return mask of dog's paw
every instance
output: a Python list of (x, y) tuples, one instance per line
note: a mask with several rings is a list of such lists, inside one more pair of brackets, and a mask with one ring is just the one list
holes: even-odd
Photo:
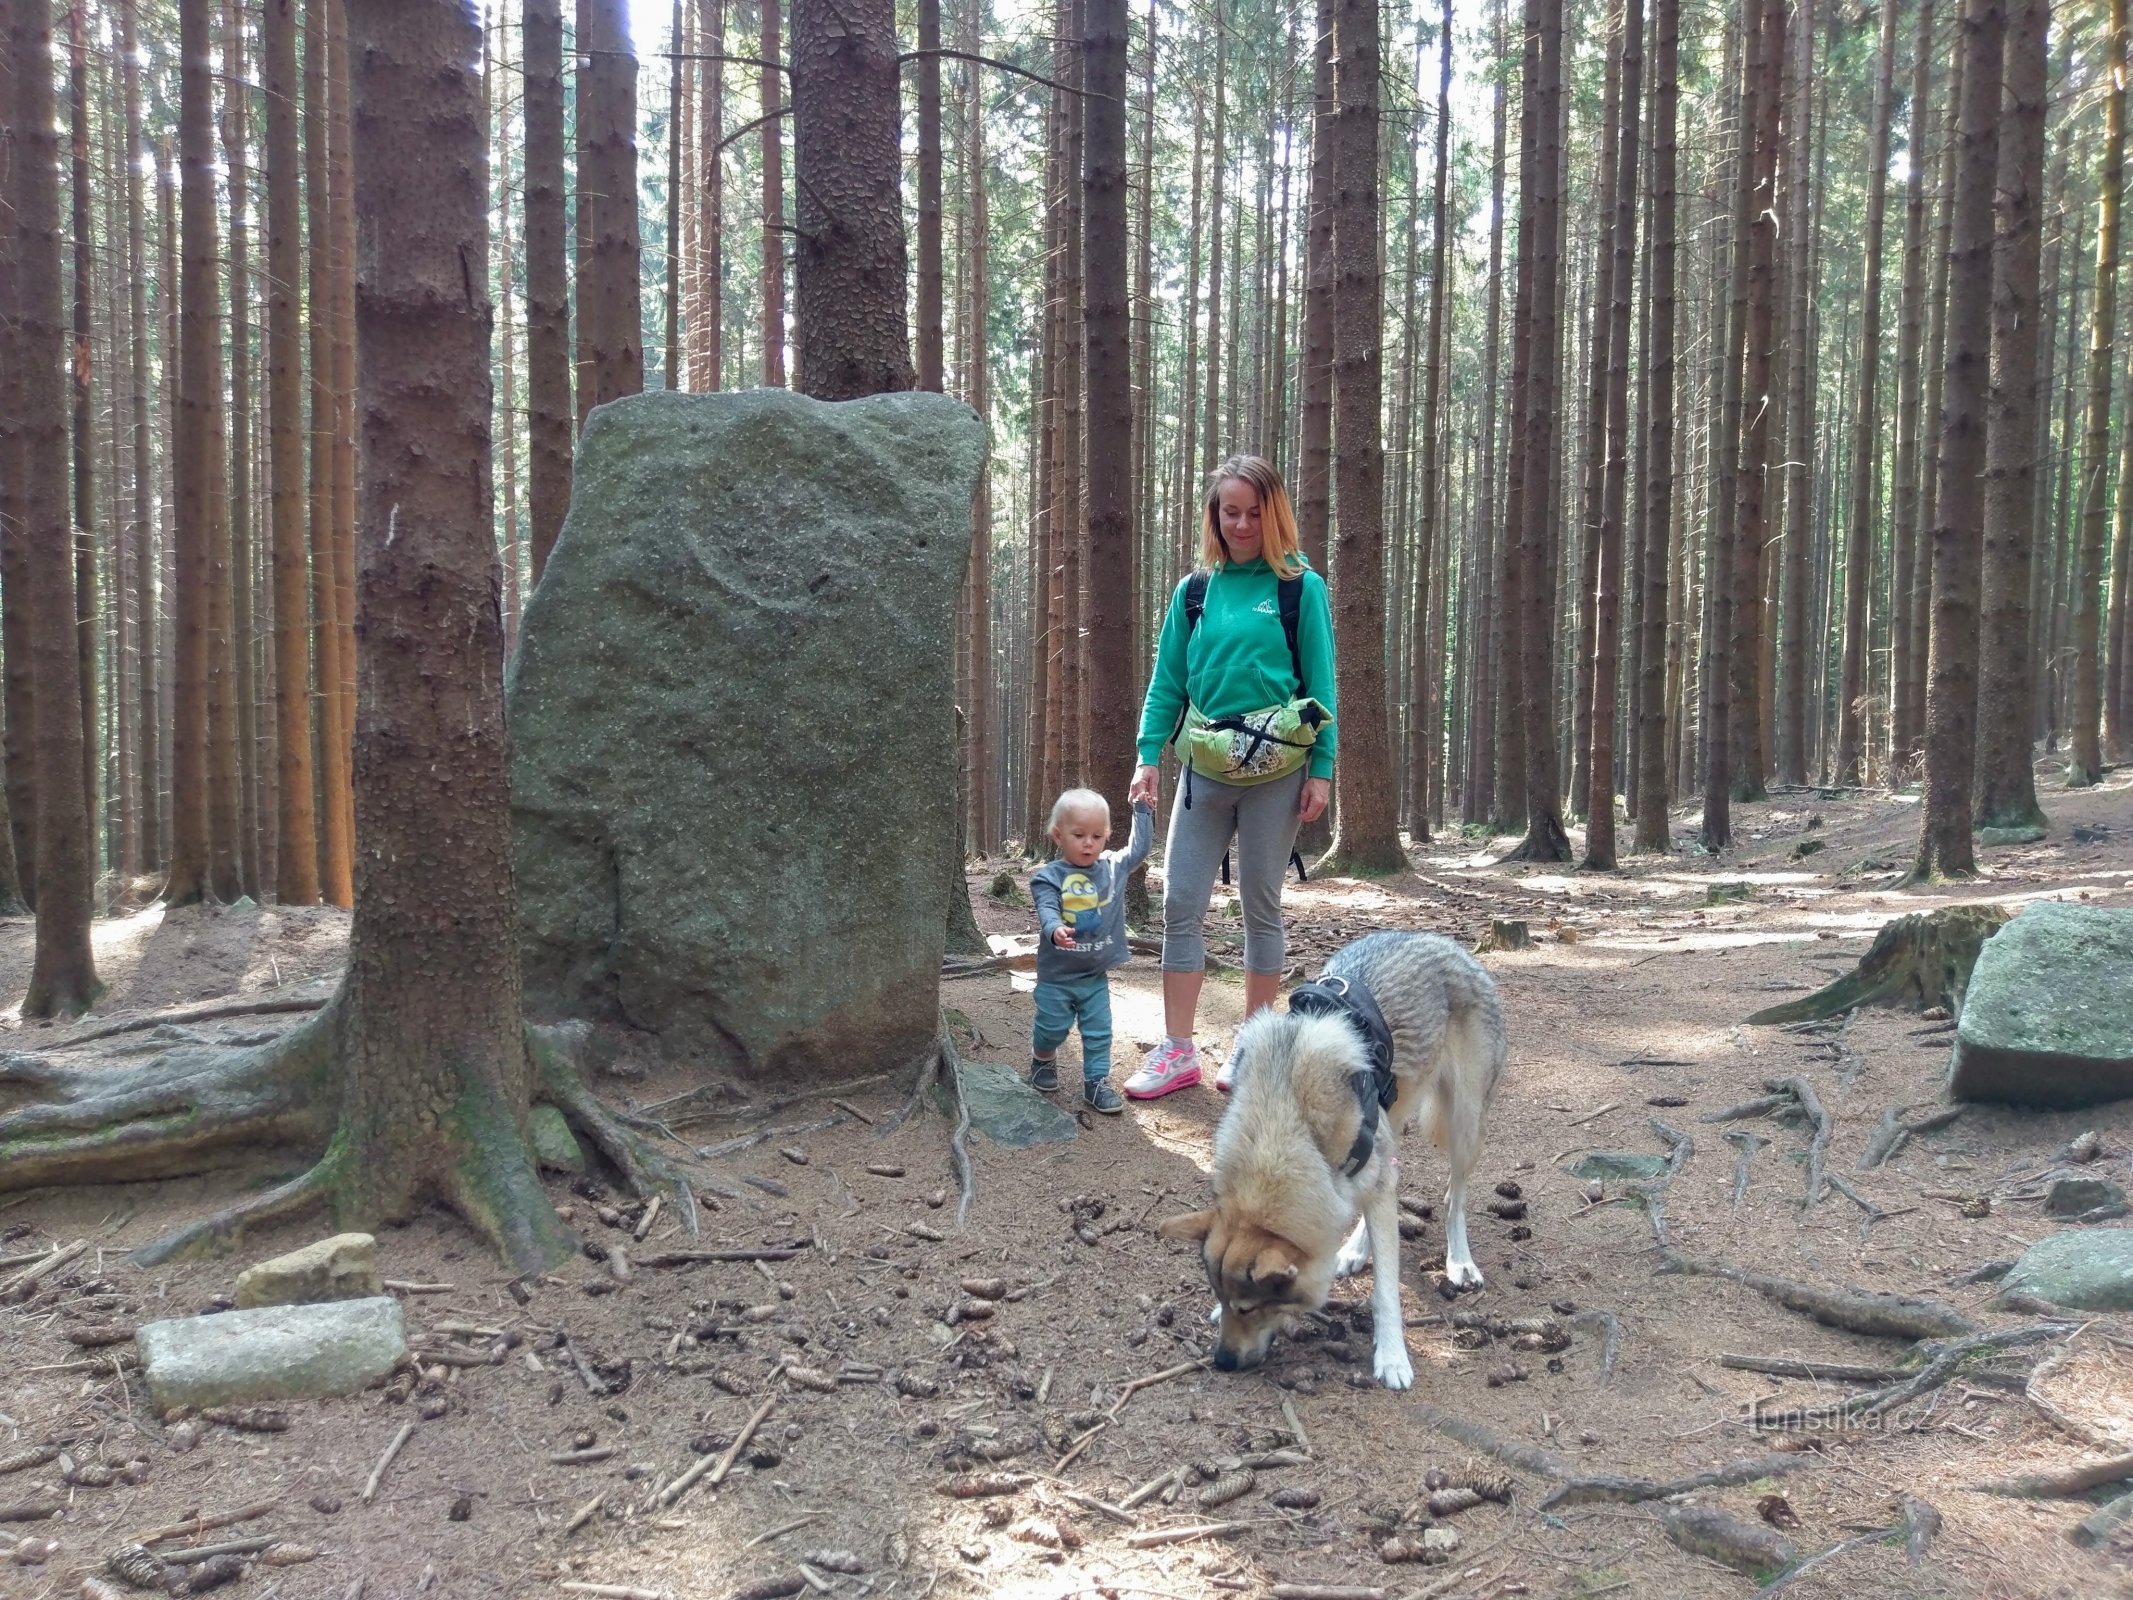
[(1471, 1260), (1447, 1263), (1444, 1276), (1456, 1289), (1480, 1288), (1484, 1281), (1482, 1272)]
[(1376, 1377), (1388, 1390), (1405, 1391), (1412, 1386), (1414, 1374), (1410, 1358), (1403, 1344), (1389, 1349), (1381, 1349), (1375, 1354), (1374, 1367)]
[(1337, 1255), (1334, 1265), (1335, 1276), (1348, 1277), (1358, 1274), (1371, 1264), (1373, 1256), (1365, 1240), (1359, 1244), (1344, 1246)]

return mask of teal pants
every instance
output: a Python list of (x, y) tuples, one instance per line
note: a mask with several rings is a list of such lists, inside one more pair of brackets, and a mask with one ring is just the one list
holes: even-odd
[(1045, 1056), (1056, 1050), (1079, 1021), (1084, 1077), (1088, 1082), (1109, 1077), (1112, 1027), (1108, 974), (1100, 973), (1058, 982), (1039, 982), (1034, 989), (1036, 1012), (1033, 1030), (1033, 1051)]

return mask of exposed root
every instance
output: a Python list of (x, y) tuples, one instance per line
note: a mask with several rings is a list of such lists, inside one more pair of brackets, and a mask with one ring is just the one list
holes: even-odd
[(1831, 1289), (1767, 1275), (1727, 1263), (1667, 1251), (1658, 1270), (1663, 1273), (1716, 1276), (1751, 1288), (1780, 1304), (1830, 1326), (1875, 1337), (1918, 1340), (1974, 1334), (1976, 1325), (1953, 1308), (1930, 1300), (1889, 1294)]
[(2091, 1448), (2114, 1451), (2123, 1448), (2123, 1442), (2108, 1438), (2066, 1412), (2040, 1392), (2040, 1385), (2067, 1363), (2073, 1352), (2074, 1339), (2055, 1349), (2029, 1373), (2023, 1388), (2024, 1399), (2042, 1417), (2061, 1432)]
[(1820, 1202), (1825, 1188), (1824, 1174), (1827, 1152), (1833, 1130), (1832, 1119), (1811, 1084), (1803, 1077), (1767, 1080), (1764, 1087), (1774, 1093), (1789, 1096), (1814, 1127), (1806, 1168), (1804, 1210), (1811, 1210)]
[(1950, 1125), (1963, 1114), (1968, 1106), (1957, 1105), (1941, 1109), (1910, 1122), (1905, 1122), (1902, 1117), (1903, 1108), (1892, 1106), (1887, 1109), (1869, 1140), (1859, 1164), (1859, 1170), (1870, 1170), (1895, 1157), (1909, 1139)]
[(1485, 1426), (1446, 1412), (1428, 1401), (1414, 1403), (1414, 1409), (1424, 1423), (1445, 1435), (1521, 1470), (1560, 1482), (1567, 1482), (1576, 1476), (1568, 1461), (1548, 1452), (1500, 1436)]
[(1907, 1005), (1918, 1010), (1941, 1004), (1956, 1012), (1982, 943), (2009, 919), (2007, 911), (1988, 905), (1961, 905), (1901, 917), (1884, 925), (1855, 970), (1817, 992), (1755, 1013), (1746, 1019), (1750, 1024), (1781, 1024), (1829, 1018), (1865, 1005)]
[(1788, 1587), (1793, 1581), (1856, 1547), (1884, 1540), (1905, 1529), (1892, 1527), (1886, 1529), (1872, 1530), (1839, 1542), (1796, 1562), (1758, 1591), (1759, 1599)]
[(591, 1091), (550, 1030), (529, 1024), (524, 1030), (527, 1050), (535, 1070), (536, 1097), (555, 1106), (613, 1167), (636, 1198), (645, 1199), (664, 1194), (676, 1207), (692, 1237), (699, 1231), (699, 1214), (692, 1188), (677, 1166), (632, 1130)]
[(1581, 1328), (1595, 1326), (1602, 1330), (1601, 1386), (1610, 1386), (1615, 1372), (1621, 1342), (1621, 1322), (1614, 1312), (1602, 1309), (1579, 1311), (1572, 1318), (1573, 1325)]
[(1657, 1118), (1650, 1118), (1649, 1125), (1655, 1132), (1672, 1143), (1667, 1169), (1662, 1175), (1648, 1182), (1633, 1186), (1636, 1193), (1641, 1196), (1659, 1248), (1663, 1253), (1670, 1248), (1664, 1211), (1664, 1198), (1666, 1190), (1694, 1152), (1693, 1142), (1688, 1135)]
[(959, 1059), (944, 1015), (941, 1026), (936, 1070), (944, 1077), (952, 1094), (957, 1116), (950, 1143), (951, 1155), (959, 1186), (957, 1228), (964, 1226), (968, 1208), (974, 1196), (974, 1174), (967, 1147), (970, 1124), (969, 1110), (962, 1090)]
[(2123, 1454), (2050, 1472), (2021, 1475), (1976, 1486), (1979, 1492), (2023, 1498), (2063, 1498), (2084, 1495), (2105, 1485), (2133, 1478), (2133, 1454)]
[(233, 1204), (133, 1252), (134, 1263), (147, 1268), (178, 1260), (196, 1259), (227, 1252), (240, 1244), (249, 1225), (301, 1214), (319, 1205), (339, 1203), (345, 1166), (341, 1147), (337, 1146), (303, 1174), (267, 1192)]
[[(1947, 1383), (1971, 1359), (1982, 1353), (2040, 1341), (2066, 1332), (2065, 1324), (2050, 1323), (1979, 1335), (1951, 1342), (1921, 1341), (1920, 1349), (1929, 1361), (1920, 1372), (1898, 1384), (1854, 1395), (1832, 1405), (1777, 1413), (1755, 1413), (1750, 1420), (1758, 1428), (1784, 1428), (1818, 1425), (1886, 1414)], [(2133, 1474), (2133, 1462), (2128, 1463), (2128, 1472)]]
[(1789, 1094), (1768, 1094), (1702, 1116), (1699, 1120), (1704, 1123), (1712, 1124), (1763, 1116), (1796, 1104)]
[(1902, 1213), (1887, 1212), (1869, 1199), (1840, 1174), (1827, 1174), (1827, 1183), (1860, 1206), (1864, 1214), (1860, 1227), (1860, 1238), (1862, 1243), (1868, 1242), (1873, 1224)]
[(1727, 1140), (1736, 1144), (1739, 1150), (1732, 1193), (1732, 1209), (1738, 1211), (1743, 1203), (1749, 1186), (1751, 1161), (1756, 1150), (1771, 1142), (1761, 1135), (1746, 1131), (1732, 1131), (1723, 1135)]
[(1782, 1453), (1772, 1452), (1739, 1460), (1710, 1471), (1667, 1481), (1604, 1475), (1571, 1479), (1539, 1502), (1542, 1510), (1592, 1503), (1637, 1503), (1668, 1498), (1706, 1488), (1729, 1487), (1790, 1474), (1812, 1464), (1814, 1457), (1800, 1452)]
[(53, 1049), (69, 1049), (93, 1042), (168, 1025), (176, 1026), (197, 1022), (260, 1015), (302, 1014), (323, 1009), (334, 997), (329, 993), (302, 998), (284, 996), (244, 1002), (229, 1002), (156, 1012), (74, 1035), (53, 1045)]
[(1905, 1529), (1908, 1560), (1914, 1568), (1919, 1565), (1926, 1550), (1940, 1531), (1943, 1519), (1935, 1507), (1915, 1495), (1905, 1494), (1901, 1502)]

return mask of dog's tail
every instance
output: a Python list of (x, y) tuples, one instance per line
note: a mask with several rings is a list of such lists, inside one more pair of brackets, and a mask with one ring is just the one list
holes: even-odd
[(1418, 1116), (1428, 1137), (1445, 1151), (1455, 1182), (1462, 1182), (1480, 1158), (1486, 1113), (1507, 1062), (1507, 1044), (1497, 991), (1488, 971), (1470, 959), (1446, 974), (1447, 1019)]

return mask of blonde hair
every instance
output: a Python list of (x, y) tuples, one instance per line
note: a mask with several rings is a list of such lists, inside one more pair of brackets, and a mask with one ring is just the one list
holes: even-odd
[(1071, 788), (1061, 793), (1055, 801), (1051, 809), (1047, 830), (1048, 836), (1055, 836), (1067, 817), (1098, 812), (1104, 817), (1107, 831), (1109, 826), (1110, 808), (1107, 798), (1099, 792), (1088, 788)]
[(1225, 484), (1242, 481), (1254, 490), (1262, 511), (1262, 556), (1279, 577), (1294, 577), (1304, 569), (1299, 535), (1289, 497), (1278, 470), (1265, 458), (1240, 453), (1224, 461), (1211, 475), (1203, 504), (1200, 547), (1201, 564), (1214, 571), (1227, 564), (1228, 554), (1219, 530), (1219, 497)]

